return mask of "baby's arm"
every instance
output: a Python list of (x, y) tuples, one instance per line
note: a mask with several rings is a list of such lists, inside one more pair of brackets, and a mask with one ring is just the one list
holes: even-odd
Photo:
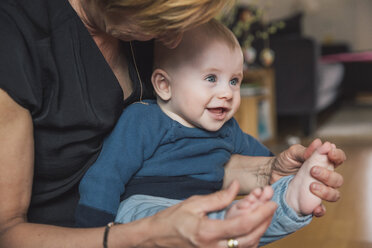
[(286, 196), (286, 200), (289, 206), (291, 206), (298, 214), (307, 215), (312, 213), (316, 207), (321, 204), (321, 199), (310, 192), (310, 184), (313, 182), (318, 181), (310, 175), (310, 171), (313, 166), (319, 166), (324, 167), (330, 170), (334, 170), (333, 164), (329, 161), (327, 156), (328, 152), (332, 149), (332, 143), (326, 142), (316, 150), (304, 163), (289, 185)]
[(270, 225), (264, 234), (261, 238), (260, 242), (260, 246), (262, 246), (280, 239), (285, 237), (290, 234), (304, 227), (310, 223), (312, 219), (312, 215), (301, 216), (292, 209), (288, 204), (285, 199), (289, 184), (292, 180), (294, 176), (287, 176), (280, 179), (272, 185), (273, 191), (274, 189), (274, 194), (271, 200), (277, 203), (278, 207), (274, 215)]
[(260, 240), (260, 245), (264, 245), (284, 237), (293, 232), (307, 225), (311, 222), (312, 216), (311, 214), (316, 207), (320, 205), (321, 199), (311, 193), (309, 187), (312, 182), (317, 181), (310, 175), (310, 171), (313, 166), (322, 166), (333, 171), (333, 164), (329, 162), (328, 153), (334, 146), (328, 142), (326, 142), (313, 153), (310, 158), (306, 160), (296, 175), (292, 176), (283, 177), (272, 185), (274, 190), (274, 195), (272, 200), (278, 204), (278, 208), (269, 227)]

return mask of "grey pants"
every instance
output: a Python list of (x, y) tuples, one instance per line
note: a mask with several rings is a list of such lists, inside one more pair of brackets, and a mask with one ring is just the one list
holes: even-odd
[[(145, 195), (134, 195), (121, 202), (117, 214), (115, 221), (121, 223), (127, 223), (156, 214), (158, 212), (181, 202), (181, 200), (177, 200), (160, 197), (149, 196)], [(209, 213), (208, 217), (212, 219), (224, 219), (225, 213), (226, 213), (226, 209), (216, 212)]]

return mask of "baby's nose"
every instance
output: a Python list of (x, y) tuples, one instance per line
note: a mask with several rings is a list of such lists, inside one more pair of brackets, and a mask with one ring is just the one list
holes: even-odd
[(230, 99), (232, 98), (233, 94), (232, 90), (228, 85), (224, 85), (219, 88), (218, 95), (219, 98)]

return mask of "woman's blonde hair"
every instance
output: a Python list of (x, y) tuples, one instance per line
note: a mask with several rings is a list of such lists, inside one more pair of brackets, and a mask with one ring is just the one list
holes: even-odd
[(175, 32), (183, 32), (198, 25), (205, 23), (225, 9), (229, 9), (236, 0), (104, 0), (106, 1), (99, 0), (100, 3), (104, 10), (108, 14), (111, 12), (119, 13), (122, 11), (127, 13), (131, 13), (138, 23), (137, 24), (146, 32), (157, 35), (163, 35), (170, 31)]

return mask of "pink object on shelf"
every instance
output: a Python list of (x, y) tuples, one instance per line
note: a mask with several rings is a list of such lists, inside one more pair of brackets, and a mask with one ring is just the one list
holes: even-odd
[(345, 53), (334, 54), (322, 56), (321, 61), (325, 63), (338, 62), (372, 62), (372, 51), (365, 51), (365, 52)]

